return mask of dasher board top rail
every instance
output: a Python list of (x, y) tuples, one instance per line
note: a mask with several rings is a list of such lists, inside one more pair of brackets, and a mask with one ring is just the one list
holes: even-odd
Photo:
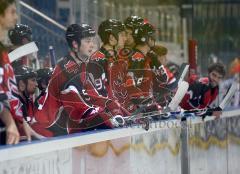
[[(93, 131), (89, 132), (73, 134), (72, 135), (56, 137), (32, 142), (31, 143), (25, 142), (12, 146), (13, 145), (0, 146), (0, 162), (3, 161), (11, 160), (35, 155), (64, 149), (68, 149), (81, 146), (99, 142), (104, 141), (110, 140), (142, 134), (146, 134), (164, 129), (170, 129), (170, 127), (180, 127), (181, 121), (179, 120), (164, 120), (152, 123), (151, 123), (149, 131), (145, 131), (141, 126), (138, 126), (123, 128), (104, 130)], [(224, 111), (221, 117), (222, 118), (232, 117), (240, 115), (240, 108), (228, 111)], [(203, 122), (201, 118), (196, 117), (191, 120), (191, 124), (195, 124)], [(214, 117), (207, 117), (204, 121), (209, 121), (214, 119)], [(159, 123), (163, 123), (160, 126), (155, 126)]]

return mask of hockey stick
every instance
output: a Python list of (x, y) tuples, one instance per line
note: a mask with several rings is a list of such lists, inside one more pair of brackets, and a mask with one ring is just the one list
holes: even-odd
[(231, 86), (223, 100), (220, 104), (219, 106), (222, 110), (229, 104), (230, 100), (233, 96), (237, 90), (238, 88), (238, 84), (235, 82), (233, 82)]
[(181, 81), (183, 81), (189, 71), (188, 72), (189, 68), (189, 65), (186, 63), (182, 63), (181, 67), (180, 65), (179, 73), (175, 78), (177, 79), (172, 83), (168, 85), (167, 85), (169, 89), (175, 89), (180, 82), (181, 84)]
[(49, 46), (49, 51), (51, 62), (52, 69), (53, 68), (55, 68), (56, 62), (56, 58), (55, 51), (53, 47), (54, 46)]
[(167, 108), (162, 111), (157, 111), (146, 113), (136, 114), (132, 115), (129, 117), (123, 117), (118, 115), (114, 117), (113, 116), (113, 121), (117, 123), (118, 125), (122, 126), (133, 123), (130, 121), (134, 121), (139, 120), (138, 124), (143, 124), (143, 128), (148, 131), (150, 123), (149, 118), (149, 117), (153, 117), (156, 116), (164, 118), (168, 118), (173, 115), (174, 116), (179, 115), (182, 121), (188, 117), (193, 115), (194, 114), (198, 116), (202, 116), (203, 117), (209, 115), (214, 111), (220, 111), (224, 109), (227, 105), (235, 92), (237, 89), (237, 84), (233, 83), (229, 90), (227, 94), (219, 106), (220, 107), (212, 108), (196, 109), (187, 111), (183, 110), (176, 112), (178, 106), (188, 89), (189, 85), (187, 82), (183, 81), (179, 83), (179, 87), (175, 95), (172, 100), (169, 104)]
[[(175, 115), (179, 115), (181, 119), (187, 118), (189, 114), (196, 114), (194, 115), (203, 117), (203, 120), (206, 116), (210, 116), (214, 111), (220, 111), (224, 110), (224, 109), (229, 103), (232, 97), (236, 91), (238, 87), (237, 83), (236, 82), (232, 83), (232, 84), (224, 98), (218, 107), (212, 108), (195, 109), (189, 110), (183, 110), (175, 113), (168, 110), (158, 111), (156, 111), (148, 113), (143, 113), (140, 117), (134, 117), (138, 119), (141, 118), (152, 117), (157, 116), (164, 117), (168, 117), (175, 114)], [(134, 118), (133, 116), (132, 118)]]
[(178, 89), (168, 106), (161, 112), (157, 111), (152, 112), (148, 113), (134, 114), (129, 117), (126, 118), (127, 122), (129, 120), (135, 120), (139, 118), (151, 117), (151, 114), (156, 113), (162, 115), (167, 115), (165, 114), (171, 111), (175, 111), (179, 105), (182, 100), (184, 96), (187, 92), (189, 86), (188, 82), (183, 81), (179, 83)]
[(182, 72), (181, 75), (177, 78), (178, 80), (177, 79), (179, 85), (184, 79), (187, 74), (189, 69), (189, 65), (186, 63), (184, 63), (181, 65), (180, 72)]
[[(174, 96), (172, 101), (171, 101), (169, 106), (169, 110), (173, 109), (177, 109), (176, 108), (181, 101), (183, 97), (187, 91), (189, 86), (187, 82), (183, 81), (183, 82), (179, 84), (179, 87), (177, 91), (175, 96)], [(88, 119), (86, 118), (81, 120), (81, 122), (68, 119), (69, 124), (71, 121), (71, 125), (74, 125), (73, 129), (76, 126), (80, 126), (80, 125), (91, 128), (91, 127), (95, 127), (104, 123), (106, 121), (100, 120), (96, 117), (90, 119)], [(126, 125), (126, 121), (134, 120), (138, 119), (139, 116), (142, 116), (138, 114), (137, 115), (133, 115), (129, 117), (123, 117), (119, 115), (113, 116), (112, 115), (110, 121), (115, 125), (122, 126)], [(148, 119), (142, 120), (140, 118), (140, 123), (145, 125), (144, 127), (147, 131), (149, 128), (149, 121)], [(62, 128), (69, 129), (66, 127), (62, 127), (61, 124), (57, 123), (58, 121), (64, 119), (61, 114), (60, 114), (58, 119), (55, 120), (55, 124), (56, 122), (58, 126)], [(143, 119), (144, 119), (144, 117), (140, 117)], [(54, 125), (53, 123), (52, 125)]]
[(16, 60), (20, 58), (29, 54), (30, 54), (34, 53), (38, 51), (38, 48), (36, 44), (34, 43), (36, 42), (31, 42), (29, 43), (24, 45), (14, 50), (8, 54), (9, 58), (11, 63)]
[(188, 82), (184, 81), (181, 81), (178, 85), (178, 89), (175, 95), (172, 99), (168, 106), (169, 107), (171, 111), (175, 111), (179, 105), (186, 93), (187, 93), (189, 86)]

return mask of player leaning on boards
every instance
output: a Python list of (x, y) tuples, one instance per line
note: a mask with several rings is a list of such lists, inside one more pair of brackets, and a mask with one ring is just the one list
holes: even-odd
[(79, 24), (72, 24), (67, 28), (66, 35), (66, 39), (70, 49), (69, 53), (59, 61), (55, 68), (49, 83), (47, 94), (45, 101), (42, 108), (36, 116), (37, 123), (40, 124), (35, 127), (43, 127), (46, 129), (44, 130), (39, 129), (38, 133), (47, 136), (53, 136), (62, 135), (90, 130), (97, 128), (111, 128), (118, 126), (114, 118), (117, 116), (122, 115), (118, 105), (110, 99), (100, 96), (90, 79), (90, 74), (87, 70), (88, 62), (94, 46), (95, 32), (89, 25), (85, 24), (77, 25)]
[(17, 21), (16, 5), (14, 0), (0, 0), (0, 88), (1, 92), (0, 97), (0, 125), (5, 125), (6, 129), (6, 132), (0, 133), (0, 140), (1, 140), (0, 144), (17, 144), (19, 141), (19, 133), (15, 124), (13, 117), (22, 121), (23, 120), (21, 112), (17, 112), (17, 110), (12, 107), (11, 103), (18, 103), (18, 104), (14, 106), (19, 108), (18, 106), (19, 100), (12, 95), (12, 92), (17, 92), (17, 88), (15, 84), (14, 86), (15, 81), (15, 77), (8, 57), (8, 53), (6, 47), (4, 46), (4, 42), (6, 38), (7, 33), (9, 29), (13, 28)]
[[(183, 99), (180, 105), (183, 109), (187, 110), (196, 109), (202, 109), (208, 107), (216, 98), (219, 92), (219, 85), (220, 81), (224, 78), (226, 72), (225, 69), (224, 65), (221, 63), (212, 63), (208, 68), (208, 77), (205, 77), (197, 79), (190, 79), (190, 85), (187, 93)], [(220, 111), (215, 111), (211, 114), (219, 118), (222, 112)]]

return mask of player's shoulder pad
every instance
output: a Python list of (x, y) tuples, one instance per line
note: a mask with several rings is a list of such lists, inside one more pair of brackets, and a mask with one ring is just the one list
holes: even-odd
[(95, 52), (94, 52), (90, 58), (90, 60), (95, 61), (105, 60), (106, 59), (106, 55), (100, 51), (99, 50)]
[(66, 62), (72, 61), (71, 56), (67, 55), (65, 56), (60, 58), (57, 62), (58, 65), (63, 66), (66, 64), (68, 63)]
[(137, 52), (134, 53), (132, 57), (132, 60), (135, 61), (141, 61), (145, 59), (145, 57), (142, 53), (137, 51)]
[(73, 61), (71, 60), (68, 60), (64, 65), (65, 68), (68, 69), (69, 69), (73, 67), (78, 65)]
[(203, 77), (198, 80), (201, 84), (203, 84), (208, 85), (209, 83), (209, 78), (207, 77)]
[(66, 57), (64, 57), (60, 63), (59, 66), (60, 64), (61, 69), (65, 69), (67, 71), (65, 72), (72, 73), (77, 73), (78, 71), (78, 64), (74, 61), (73, 60)]

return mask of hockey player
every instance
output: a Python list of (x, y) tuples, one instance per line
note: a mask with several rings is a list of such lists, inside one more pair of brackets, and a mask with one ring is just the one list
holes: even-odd
[(14, 0), (0, 0), (1, 7), (0, 10), (0, 73), (0, 88), (1, 92), (0, 109), (0, 123), (2, 120), (2, 124), (5, 125), (6, 131), (3, 133), (0, 131), (1, 144), (18, 144), (20, 136), (13, 118), (23, 123), (23, 119), (20, 107), (20, 101), (12, 94), (18, 92), (15, 80), (15, 76), (11, 65), (8, 56), (8, 52), (4, 44), (6, 34), (9, 29), (13, 28), (17, 21), (16, 6)]
[(137, 28), (140, 24), (141, 26), (144, 22), (144, 19), (138, 16), (131, 16), (127, 18), (126, 18), (124, 22), (126, 28), (125, 32), (126, 30), (126, 38), (125, 47), (132, 48), (134, 48), (136, 43), (135, 42), (134, 37), (133, 39), (133, 35), (136, 27)]
[(45, 91), (49, 83), (49, 81), (53, 72), (53, 69), (51, 68), (42, 68), (40, 69), (39, 69), (36, 71), (37, 75), (37, 79), (38, 87), (40, 91)]
[(72, 24), (67, 28), (66, 37), (70, 50), (69, 54), (61, 59), (55, 68), (49, 84), (46, 97), (43, 104), (42, 108), (36, 116), (37, 123), (45, 125), (46, 131), (42, 133), (46, 136), (55, 136), (88, 130), (98, 128), (102, 126), (109, 128), (117, 126), (116, 119), (120, 117), (121, 112), (117, 104), (107, 98), (100, 96), (94, 86), (91, 80), (91, 76), (87, 69), (89, 58), (92, 53), (94, 37), (95, 37), (95, 32), (89, 25), (85, 24), (77, 25), (79, 24)]
[(133, 52), (129, 58), (128, 64), (128, 72), (131, 78), (132, 82), (133, 85), (143, 90), (141, 91), (143, 92), (149, 93), (152, 77), (150, 71), (146, 71), (150, 69), (150, 65), (146, 58), (147, 54), (155, 44), (155, 40), (154, 36), (155, 30), (152, 25), (148, 23), (144, 23), (135, 29), (134, 34), (134, 38), (136, 45), (134, 49), (133, 48)]
[(111, 90), (113, 91), (113, 95), (123, 106), (126, 109), (130, 112), (133, 112), (139, 104), (143, 103), (147, 98), (152, 97), (152, 83), (153, 73), (158, 72), (160, 64), (157, 64), (156, 57), (153, 58), (149, 56), (148, 52), (150, 51), (152, 46), (154, 46), (155, 42), (154, 34), (155, 30), (152, 25), (148, 23), (144, 23), (143, 19), (136, 17), (130, 17), (128, 21), (133, 20), (132, 22), (125, 22), (128, 27), (132, 26), (134, 43), (137, 45), (133, 48), (125, 48), (119, 51), (117, 56), (119, 61), (113, 65), (111, 69), (111, 74), (110, 78)]
[[(183, 109), (187, 110), (194, 109), (200, 109), (207, 108), (216, 98), (219, 92), (219, 85), (220, 81), (224, 78), (225, 74), (225, 69), (223, 64), (219, 63), (212, 63), (208, 68), (208, 77), (201, 78), (193, 82), (191, 82), (187, 93), (184, 97), (180, 105)], [(220, 111), (216, 111), (212, 113), (214, 116), (218, 117), (222, 114), (221, 113)]]
[(28, 43), (32, 41), (32, 31), (30, 27), (26, 25), (22, 24), (17, 24), (16, 23), (15, 28), (9, 30), (8, 33), (9, 38), (11, 42), (15, 47), (19, 47), (20, 46)]
[(151, 50), (155, 44), (155, 30), (153, 26), (149, 23), (144, 23), (136, 28), (134, 32), (134, 38), (136, 45), (134, 49), (133, 48), (133, 53), (129, 59), (129, 64), (128, 68), (129, 74), (132, 78), (134, 85), (139, 87), (142, 91), (148, 95), (151, 89), (152, 81), (153, 78), (159, 78), (163, 81), (167, 81), (167, 77), (165, 74), (163, 77), (162, 73), (165, 72), (162, 68), (161, 63), (157, 61), (157, 57), (156, 54), (151, 54)]
[[(14, 71), (16, 75), (17, 84), (19, 92), (19, 93), (14, 94), (21, 102), (21, 109), (23, 114), (24, 120), (27, 124), (25, 125), (18, 124), (18, 126), (20, 133), (21, 139), (26, 139), (25, 135), (30, 136), (36, 138), (38, 137), (37, 133), (31, 128), (32, 124), (35, 123), (35, 112), (37, 108), (34, 105), (33, 96), (37, 88), (37, 82), (36, 80), (37, 74), (33, 69), (26, 66), (19, 66), (14, 68)], [(28, 132), (27, 132), (23, 129), (27, 129), (24, 127), (27, 127)], [(28, 133), (29, 131), (29, 135), (25, 133)]]
[(40, 93), (38, 97), (37, 96), (34, 102), (34, 104), (38, 109), (39, 104), (39, 100), (46, 94), (46, 90), (49, 83), (49, 81), (53, 72), (53, 69), (51, 68), (42, 68), (36, 71), (37, 75), (37, 80), (39, 91)]
[[(106, 94), (102, 94), (120, 103), (122, 106), (124, 108), (129, 105), (129, 99), (128, 90), (126, 86), (126, 81), (128, 66), (128, 60), (126, 60), (122, 54), (123, 53), (127, 55), (130, 53), (128, 49), (123, 48), (118, 50), (117, 48), (124, 46), (125, 38), (125, 26), (119, 21), (114, 19), (110, 19), (102, 22), (99, 26), (98, 33), (103, 43), (103, 45), (100, 50), (93, 54), (91, 58), (91, 61), (96, 63), (102, 67), (102, 72), (104, 73), (102, 77), (104, 77), (103, 84), (97, 86), (105, 87)], [(96, 67), (95, 71), (97, 72), (95, 76), (100, 73), (96, 69), (100, 69)]]
[[(22, 24), (16, 24), (14, 28), (10, 30), (9, 29), (8, 35), (10, 40), (13, 45), (11, 48), (11, 50), (13, 50), (32, 41), (32, 31), (30, 27), (26, 25)], [(24, 56), (19, 59), (14, 61), (12, 64), (14, 67), (26, 65), (27, 66), (33, 67), (36, 62), (36, 57), (33, 55), (27, 55), (29, 56)]]
[(15, 67), (14, 70), (16, 77), (18, 88), (19, 92), (18, 97), (20, 100), (22, 104), (22, 109), (23, 115), (26, 121), (30, 123), (31, 122), (34, 120), (34, 112), (33, 95), (35, 92), (37, 88), (37, 84), (38, 85), (36, 80), (37, 76), (37, 74), (33, 69), (26, 66), (22, 66), (18, 67)]
[[(123, 48), (125, 43), (125, 28), (123, 24), (119, 20), (113, 19), (109, 19), (104, 21), (99, 25), (98, 32), (98, 34), (103, 43), (103, 44), (99, 50), (94, 53), (91, 57), (91, 61), (93, 64), (88, 68), (92, 67), (91, 70), (95, 78), (96, 82), (97, 88), (101, 95), (110, 97), (112, 96), (112, 92), (109, 85), (109, 69), (117, 59), (117, 52), (119, 48)], [(101, 70), (102, 67), (102, 72), (98, 71), (97, 72), (97, 68)], [(94, 67), (94, 64), (98, 66), (100, 67)], [(99, 74), (102, 79), (98, 78)]]

